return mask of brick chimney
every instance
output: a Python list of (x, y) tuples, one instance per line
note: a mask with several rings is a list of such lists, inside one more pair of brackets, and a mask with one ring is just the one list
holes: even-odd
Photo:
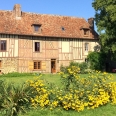
[(16, 18), (21, 17), (21, 8), (20, 4), (15, 4), (13, 9), (14, 15), (15, 13)]
[(93, 30), (94, 30), (94, 18), (90, 18), (89, 17), (88, 22)]

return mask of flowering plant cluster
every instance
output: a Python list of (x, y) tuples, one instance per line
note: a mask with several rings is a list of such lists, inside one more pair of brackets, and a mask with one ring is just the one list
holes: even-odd
[(114, 82), (110, 81), (114, 78), (113, 75), (109, 74), (105, 73), (107, 72), (101, 73), (100, 71), (96, 71), (88, 76), (89, 77), (80, 77), (79, 74), (80, 69), (74, 66), (70, 67), (72, 68), (67, 69), (67, 73), (60, 72), (61, 77), (63, 81), (62, 80), (62, 84), (65, 86), (62, 89), (57, 87), (51, 88), (42, 84), (44, 83), (42, 79), (31, 80), (28, 82), (30, 87), (32, 88), (32, 95), (30, 98), (32, 106), (35, 107), (39, 106), (43, 108), (43, 107), (47, 107), (51, 109), (58, 107), (61, 108), (68, 110), (71, 109), (78, 111), (82, 111), (86, 108), (89, 109), (93, 109), (100, 106), (104, 105), (108, 103), (116, 104), (116, 82)]
[(114, 82), (113, 78), (114, 78), (112, 74), (109, 74), (105, 72), (95, 71), (91, 72), (88, 77), (81, 77), (80, 70), (81, 69), (76, 66), (72, 66), (68, 68), (66, 72), (61, 72), (59, 73), (61, 77), (61, 82), (60, 87), (58, 87), (54, 84), (46, 83), (46, 81), (42, 79), (41, 74), (38, 75), (35, 79), (29, 80), (22, 84), (22, 86), (15, 86), (11, 83), (12, 84), (8, 84), (3, 81), (0, 81), (0, 91), (1, 89), (0, 98), (0, 105), (1, 109), (0, 110), (0, 114), (7, 116), (7, 115), (14, 116), (18, 115), (21, 112), (26, 112), (27, 109), (40, 107), (38, 108), (48, 108), (52, 110), (55, 108), (60, 108), (67, 110), (71, 110), (82, 111), (85, 109), (93, 109), (104, 105), (109, 103), (114, 104), (116, 104), (116, 82)]

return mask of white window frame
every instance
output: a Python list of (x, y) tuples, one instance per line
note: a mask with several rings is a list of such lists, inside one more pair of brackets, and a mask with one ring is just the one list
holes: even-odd
[[(42, 42), (38, 40), (33, 40), (33, 52), (42, 52)], [(40, 44), (39, 43), (40, 47), (39, 51), (35, 51), (35, 42), (39, 42)]]
[(89, 43), (85, 43), (85, 47), (84, 45), (85, 49), (85, 51), (88, 52), (89, 50)]

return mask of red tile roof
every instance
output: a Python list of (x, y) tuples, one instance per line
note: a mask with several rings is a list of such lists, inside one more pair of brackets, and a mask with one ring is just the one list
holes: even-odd
[[(82, 28), (86, 28), (90, 29), (90, 36), (86, 38), (92, 39), (96, 38), (96, 39), (98, 38), (98, 34), (92, 29), (90, 25), (85, 19), (81, 18), (74, 17), (62, 16), (53, 15), (41, 14), (29, 13), (25, 12), (21, 12), (21, 16), (16, 17), (16, 11), (14, 14), (14, 10), (12, 11), (4, 11), (0, 10), (0, 33), (12, 34), (25, 35), (39, 36), (54, 37), (58, 37), (75, 38), (85, 38), (83, 35), (82, 30)], [(33, 29), (33, 24), (37, 24), (41, 25), (41, 32), (39, 33), (35, 33)]]

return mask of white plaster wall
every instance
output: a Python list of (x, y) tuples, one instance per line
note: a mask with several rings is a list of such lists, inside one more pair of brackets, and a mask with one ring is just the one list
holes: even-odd
[[(91, 51), (95, 51), (94, 47), (97, 46), (100, 48), (100, 46), (98, 42), (99, 41), (84, 41), (83, 44), (83, 52), (85, 56), (87, 56), (90, 50)], [(88, 43), (88, 51), (85, 51), (85, 43)]]
[(95, 50), (94, 47), (96, 46), (100, 47), (99, 43), (97, 42), (91, 42), (91, 47), (90, 51), (94, 51)]
[(14, 56), (17, 57), (18, 55), (18, 39), (15, 39), (15, 43), (14, 52)]
[(62, 52), (65, 53), (69, 53), (69, 42), (67, 41), (62, 41)]

